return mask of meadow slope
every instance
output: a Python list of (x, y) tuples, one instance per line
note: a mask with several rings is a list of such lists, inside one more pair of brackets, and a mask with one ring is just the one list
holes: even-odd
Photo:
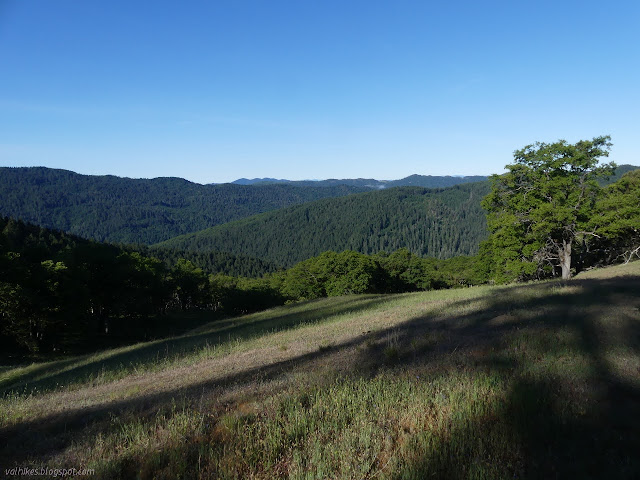
[(498, 287), (484, 287), (395, 295), (360, 295), (317, 300), (208, 324), (182, 336), (103, 352), (99, 354), (0, 370), (0, 468), (29, 465), (59, 468), (94, 468), (98, 478), (499, 478), (636, 478), (640, 477), (640, 275), (640, 261), (627, 265), (590, 271), (565, 284), (554, 281)]

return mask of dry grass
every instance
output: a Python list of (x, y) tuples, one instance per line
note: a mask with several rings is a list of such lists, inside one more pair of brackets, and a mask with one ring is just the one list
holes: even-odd
[(93, 468), (104, 478), (211, 478), (409, 478), (632, 477), (639, 473), (640, 377), (640, 262), (584, 274), (568, 284), (548, 282), (502, 287), (487, 287), (387, 296), (351, 296), (297, 304), (206, 326), (180, 337), (47, 364), (0, 370), (0, 385), (6, 391), (0, 402), (1, 468), (25, 464)]

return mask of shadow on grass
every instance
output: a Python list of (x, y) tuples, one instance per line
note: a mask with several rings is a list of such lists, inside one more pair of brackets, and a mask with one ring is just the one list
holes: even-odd
[[(559, 283), (533, 284), (495, 291), (507, 296), (484, 296), (482, 309), (466, 309), (473, 300), (452, 301), (445, 316), (419, 316), (392, 328), (368, 334), (327, 349), (183, 388), (87, 408), (78, 408), (35, 421), (28, 421), (0, 430), (5, 458), (15, 463), (29, 456), (46, 457), (71, 445), (89, 426), (92, 435), (110, 429), (109, 418), (125, 412), (147, 419), (179, 397), (195, 399), (221, 387), (270, 380), (346, 349), (355, 351), (347, 375), (371, 376), (381, 369), (428, 368), (433, 375), (444, 375), (453, 370), (498, 373), (507, 387), (505, 399), (492, 413), (456, 419), (440, 437), (434, 452), (432, 440), (423, 444), (419, 434), (413, 440), (414, 452), (391, 473), (391, 478), (640, 478), (640, 371), (623, 376), (611, 366), (611, 354), (621, 349), (636, 357), (640, 354), (640, 277), (601, 280), (574, 280), (565, 286)], [(257, 319), (254, 325), (230, 322), (220, 325), (220, 330), (196, 333), (195, 339), (179, 338), (174, 342), (205, 342), (229, 332), (246, 338), (256, 333), (295, 326), (305, 322), (324, 321), (338, 313), (363, 311), (389, 299), (385, 297), (345, 297), (338, 305), (316, 302), (308, 312)], [(585, 360), (581, 379), (575, 379), (572, 371), (562, 371), (562, 359), (574, 354)], [(193, 454), (193, 445), (185, 445), (183, 450), (166, 452), (170, 457)], [(536, 370), (546, 362), (556, 362), (556, 371)]]
[(388, 297), (381, 295), (368, 295), (314, 300), (294, 305), (290, 313), (282, 314), (283, 310), (278, 308), (241, 317), (216, 321), (206, 326), (200, 327), (187, 334), (181, 336), (139, 344), (101, 353), (52, 362), (30, 368), (24, 373), (0, 382), (0, 395), (12, 392), (29, 392), (36, 389), (39, 393), (71, 383), (80, 383), (100, 377), (106, 377), (142, 369), (170, 360), (185, 356), (207, 347), (214, 347), (235, 341), (240, 341), (273, 332), (297, 327), (304, 324), (324, 322), (337, 315), (367, 310), (387, 301)]
[[(606, 409), (597, 408), (580, 416), (568, 415), (557, 402), (557, 383), (563, 380), (550, 378), (545, 380), (517, 379), (511, 383), (507, 396), (501, 407), (477, 416), (469, 416), (452, 424), (448, 432), (434, 441), (433, 437), (417, 435), (413, 440), (414, 451), (423, 453), (415, 459), (400, 465), (390, 478), (420, 480), (426, 478), (455, 479), (470, 478), (615, 479), (638, 478), (639, 468), (638, 452), (640, 447), (637, 431), (624, 434), (612, 426)], [(620, 415), (636, 413), (638, 409), (619, 412)]]
[[(451, 426), (437, 452), (426, 448), (418, 458), (404, 464), (393, 478), (607, 478), (640, 478), (640, 371), (636, 369), (623, 376), (611, 366), (611, 358), (619, 351), (638, 358), (640, 354), (640, 277), (627, 277), (622, 279), (598, 280), (575, 280), (566, 285), (558, 283), (534, 284), (510, 289), (507, 298), (492, 298), (485, 309), (440, 325), (429, 324), (427, 318), (416, 318), (402, 326), (403, 342), (401, 350), (408, 352), (411, 339), (420, 334), (448, 333), (439, 344), (423, 347), (419, 355), (405, 354), (398, 362), (405, 367), (417, 359), (450, 356), (455, 367), (466, 371), (498, 371), (509, 387), (501, 408), (487, 415), (462, 419)], [(562, 361), (572, 356), (585, 359), (582, 371), (563, 371)], [(538, 368), (546, 362), (556, 361), (556, 373)], [(545, 291), (546, 295), (528, 295), (535, 290)]]
[[(164, 411), (175, 404), (176, 399), (191, 399), (190, 404), (196, 404), (195, 399), (200, 399), (206, 394), (222, 387), (242, 385), (248, 383), (269, 381), (321, 357), (331, 355), (334, 349), (322, 351), (319, 350), (287, 360), (273, 363), (267, 366), (254, 368), (213, 380), (203, 381), (186, 387), (103, 404), (93, 407), (79, 407), (32, 421), (24, 421), (10, 427), (0, 428), (0, 466), (4, 460), (16, 461), (24, 456), (43, 455), (69, 447), (77, 439), (76, 435), (85, 434), (85, 430), (100, 422), (104, 422), (97, 430), (93, 429), (91, 435), (108, 430), (111, 419), (125, 413), (135, 418), (152, 418), (160, 411)], [(339, 348), (349, 348), (362, 344), (362, 338), (357, 338), (350, 342), (341, 344)]]

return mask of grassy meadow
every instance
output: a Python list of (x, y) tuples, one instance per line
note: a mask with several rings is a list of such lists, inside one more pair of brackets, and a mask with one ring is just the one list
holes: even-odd
[(364, 295), (329, 298), (290, 305), (246, 316), (212, 322), (182, 335), (88, 355), (29, 365), (0, 367), (0, 469), (22, 466), (95, 469), (94, 478), (259, 478), (421, 479), (426, 478), (640, 478), (640, 262), (587, 272), (566, 283), (556, 281), (392, 295)]

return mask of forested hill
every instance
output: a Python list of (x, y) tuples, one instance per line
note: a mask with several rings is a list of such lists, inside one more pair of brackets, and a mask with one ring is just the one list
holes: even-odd
[(416, 186), (428, 188), (444, 188), (460, 184), (477, 182), (487, 180), (487, 176), (442, 176), (420, 175), (412, 175), (398, 180), (380, 180), (363, 178), (351, 179), (304, 180), (296, 181), (282, 179), (266, 178), (259, 178), (251, 179), (241, 178), (232, 183), (242, 185), (287, 184), (298, 186), (318, 186), (325, 187), (341, 185), (345, 185), (363, 187), (370, 189), (379, 189), (396, 187), (401, 186)]
[(639, 169), (640, 169), (640, 166), (636, 166), (627, 164), (617, 165), (614, 175), (605, 179), (602, 179), (599, 181), (600, 185), (609, 185), (619, 180), (625, 173)]
[(487, 237), (485, 213), (480, 206), (480, 201), (489, 191), (488, 181), (455, 186), (447, 189), (433, 190), (416, 187), (401, 187), (318, 201), (262, 214), (172, 239), (158, 245), (183, 250), (206, 251), (213, 250), (229, 252), (238, 255), (249, 255), (271, 261), (283, 266), (289, 266), (327, 250), (353, 250), (367, 254), (383, 251), (391, 252), (405, 247), (415, 254), (446, 258), (458, 255), (477, 253), (479, 242)]
[(111, 176), (91, 176), (78, 174), (70, 171), (40, 167), (24, 168), (4, 168), (0, 169), (0, 215), (16, 218), (42, 226), (62, 230), (87, 238), (111, 242), (151, 244), (177, 236), (259, 213), (323, 198), (342, 196), (368, 189), (342, 185), (331, 187), (298, 187), (290, 185), (271, 185), (249, 186), (227, 184), (217, 185), (203, 185), (176, 178), (134, 179)]

